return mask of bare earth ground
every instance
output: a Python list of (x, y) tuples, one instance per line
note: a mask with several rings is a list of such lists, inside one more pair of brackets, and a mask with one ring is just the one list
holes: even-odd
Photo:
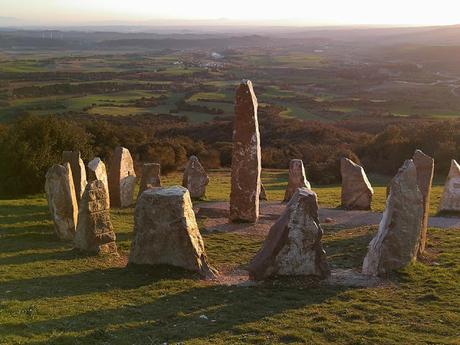
[[(256, 232), (266, 235), (273, 221), (277, 219), (284, 209), (285, 205), (278, 202), (262, 202), (260, 208), (261, 217), (259, 223), (255, 225), (249, 224), (229, 224), (227, 217), (229, 205), (228, 202), (208, 202), (204, 203), (196, 203), (195, 208), (198, 217), (206, 217), (205, 226), (208, 231), (240, 231), (253, 233)], [(378, 225), (382, 217), (382, 213), (369, 211), (349, 211), (340, 209), (324, 208), (320, 208), (319, 213), (321, 223), (325, 223), (327, 218), (331, 218), (327, 223), (337, 226), (347, 228), (370, 225)], [(446, 228), (460, 228), (460, 218), (440, 217), (429, 217), (429, 227)]]
[[(214, 232), (235, 232), (249, 234), (257, 236), (265, 237), (276, 219), (278, 218), (285, 208), (285, 204), (277, 202), (262, 202), (260, 206), (260, 218), (257, 224), (241, 223), (237, 224), (229, 223), (228, 218), (229, 202), (204, 202), (202, 203), (196, 203), (194, 208), (198, 218), (203, 222), (205, 231)], [(342, 228), (353, 228), (363, 226), (378, 225), (383, 213), (367, 211), (350, 211), (338, 209), (323, 208), (319, 210), (320, 222)], [(362, 275), (359, 271), (350, 269), (333, 269), (331, 273), (331, 277), (322, 284), (363, 287), (383, 285), (388, 284), (388, 281), (373, 277)], [(249, 280), (247, 271), (240, 268), (231, 268), (227, 271), (223, 271), (217, 281), (219, 284), (230, 285), (252, 285), (257, 283)], [(445, 228), (460, 228), (460, 219), (456, 218), (438, 217), (430, 217), (429, 225), (432, 227)]]

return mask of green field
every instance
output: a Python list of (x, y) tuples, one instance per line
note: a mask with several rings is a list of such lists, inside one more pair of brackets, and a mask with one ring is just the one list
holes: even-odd
[[(71, 244), (58, 241), (54, 235), (45, 199), (42, 195), (25, 198), (0, 200), (0, 344), (201, 344), (459, 344), (460, 306), (460, 230), (429, 229), (429, 252), (420, 262), (394, 274), (386, 285), (370, 288), (319, 285), (315, 280), (299, 278), (274, 279), (255, 286), (227, 286), (201, 280), (193, 274), (167, 267), (126, 267), (133, 226), (132, 208), (111, 210), (120, 256), (90, 257), (74, 251)], [(259, 248), (263, 237), (234, 232), (222, 233), (203, 233), (210, 262), (222, 272), (244, 267)], [(331, 267), (359, 269), (369, 241), (377, 230), (375, 226), (347, 229), (325, 226), (324, 245)], [(266, 171), (262, 177), (270, 199), (281, 200), (286, 183), (286, 171)], [(211, 182), (208, 189), (208, 200), (228, 199), (229, 183), (228, 172), (211, 172)], [(338, 186), (314, 186), (323, 205), (338, 206), (340, 190)], [(384, 186), (376, 188), (373, 209), (381, 210), (384, 198)], [(162, 178), (165, 185), (177, 184), (181, 174), (173, 174)], [(434, 206), (441, 187), (435, 186)]]
[[(453, 74), (452, 82), (438, 81), (439, 75), (428, 70), (418, 70), (408, 73), (398, 64), (392, 67), (398, 72), (382, 79), (382, 67), (375, 61), (375, 71), (368, 64), (357, 61), (353, 68), (342, 61), (344, 57), (323, 51), (306, 50), (299, 46), (294, 48), (238, 49), (224, 59), (221, 68), (206, 67), (216, 61), (210, 60), (208, 51), (132, 52), (115, 52), (111, 51), (91, 52), (75, 52), (69, 55), (50, 51), (18, 52), (14, 54), (5, 54), (0, 61), (0, 122), (8, 122), (25, 113), (40, 115), (55, 114), (72, 115), (76, 112), (83, 115), (126, 116), (143, 113), (155, 115), (171, 113), (188, 118), (192, 123), (212, 121), (215, 117), (202, 109), (198, 111), (177, 111), (177, 102), (186, 102), (192, 105), (222, 109), (224, 117), (233, 115), (233, 104), (234, 92), (241, 78), (251, 78), (260, 103), (281, 107), (279, 116), (327, 122), (372, 115), (419, 116), (438, 119), (451, 119), (460, 115), (460, 102), (454, 91), (459, 82)], [(40, 95), (39, 89), (54, 84), (66, 91), (66, 84), (83, 86), (103, 82), (130, 86), (130, 90), (124, 91), (102, 89), (85, 93), (84, 86), (77, 95), (70, 92), (50, 92), (47, 96)], [(145, 89), (147, 85), (158, 84), (168, 98), (161, 105), (139, 109), (127, 103), (145, 97), (157, 96), (158, 92)], [(14, 95), (24, 86), (32, 89), (26, 97)], [(108, 105), (100, 100), (112, 100), (114, 104)]]

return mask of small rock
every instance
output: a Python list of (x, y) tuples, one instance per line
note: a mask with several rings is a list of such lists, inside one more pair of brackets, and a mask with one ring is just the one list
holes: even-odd
[(302, 160), (298, 159), (291, 159), (289, 166), (289, 172), (288, 185), (285, 194), (284, 198), (284, 202), (289, 202), (292, 197), (296, 192), (298, 188), (305, 188), (310, 189), (311, 187), (310, 183), (306, 178), (305, 168)]
[(133, 161), (130, 153), (128, 149), (121, 147), (117, 147), (114, 152), (111, 160), (108, 179), (110, 192), (110, 201), (112, 206), (117, 207), (127, 207), (133, 204), (133, 195), (136, 178)]
[(206, 193), (206, 187), (209, 182), (209, 178), (205, 170), (196, 156), (191, 156), (185, 168), (183, 176), (182, 186), (188, 189), (190, 193), (191, 199), (197, 199), (204, 198)]

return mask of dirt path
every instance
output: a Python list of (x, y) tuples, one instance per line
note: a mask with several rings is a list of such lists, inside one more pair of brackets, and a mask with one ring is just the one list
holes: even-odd
[[(367, 211), (348, 211), (339, 209), (327, 208), (323, 208), (319, 210), (320, 222), (327, 223), (343, 227), (354, 227), (372, 225), (378, 225), (382, 217), (382, 213)], [(243, 224), (228, 224), (227, 220), (228, 212), (228, 202), (213, 202), (211, 203), (197, 203), (195, 208), (198, 215), (208, 218), (206, 227), (215, 231), (225, 231), (230, 229), (244, 231), (254, 227), (253, 225)], [(260, 223), (255, 226), (258, 231), (265, 232), (284, 210), (285, 205), (278, 202), (263, 202), (260, 209), (261, 215)], [(460, 218), (446, 217), (429, 217), (429, 226), (439, 228), (460, 228)]]

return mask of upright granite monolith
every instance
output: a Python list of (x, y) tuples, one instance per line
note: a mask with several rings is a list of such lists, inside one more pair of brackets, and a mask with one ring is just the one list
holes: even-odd
[(158, 163), (144, 163), (142, 169), (142, 175), (138, 194), (137, 198), (139, 198), (142, 193), (146, 190), (152, 188), (161, 187), (161, 165)]
[(217, 272), (208, 264), (203, 240), (199, 231), (196, 221), (189, 192), (185, 187), (175, 186), (176, 187), (148, 189), (142, 193), (136, 204), (134, 218), (134, 237), (129, 258), (129, 264), (145, 264), (149, 265), (166, 264), (197, 272), (201, 275), (210, 278), (215, 277)]
[(416, 150), (413, 156), (413, 160), (417, 170), (417, 180), (418, 186), (422, 194), (423, 200), (423, 216), (422, 223), (420, 240), (418, 253), (421, 254), (425, 251), (427, 236), (427, 231), (429, 215), (430, 203), (430, 196), (434, 171), (434, 159), (431, 157), (425, 154), (420, 150)]
[(205, 197), (206, 192), (206, 188), (209, 182), (209, 178), (205, 170), (196, 156), (191, 156), (185, 168), (182, 182), (182, 186), (188, 189), (190, 193), (191, 198), (195, 199), (199, 199)]
[(341, 191), (341, 206), (350, 210), (370, 210), (371, 206), (372, 198), (374, 191), (363, 168), (359, 165), (347, 158), (343, 157), (341, 161), (342, 190)]
[(101, 180), (94, 180), (88, 184), (84, 192), (80, 205), (78, 215), (78, 223), (74, 243), (75, 247), (80, 250), (94, 254), (117, 254), (116, 238), (110, 218), (110, 209), (107, 200), (108, 200), (105, 186)]
[(439, 207), (438, 212), (460, 212), (460, 167), (456, 160), (452, 160), (450, 169), (444, 188)]
[(111, 205), (114, 207), (127, 207), (133, 204), (133, 196), (136, 177), (132, 158), (129, 150), (123, 147), (117, 147), (114, 152), (111, 161), (108, 178), (109, 182), (110, 198)]
[(277, 221), (271, 228), (267, 237), (261, 249), (252, 260), (248, 268), (250, 278), (256, 280), (262, 280), (271, 276), (280, 275), (310, 275), (324, 278), (331, 274), (326, 259), (326, 255), (322, 247), (321, 240), (323, 232), (319, 222), (317, 197), (314, 192), (306, 188), (299, 188), (287, 205), (285, 210)]
[(86, 172), (84, 163), (82, 159), (81, 160), (81, 155), (79, 151), (63, 151), (62, 158), (63, 163), (69, 163), (71, 168), (74, 184), (77, 200), (78, 203), (82, 196), (86, 186), (87, 182)]
[(110, 197), (108, 181), (107, 172), (106, 167), (104, 163), (99, 157), (95, 157), (94, 159), (89, 162), (87, 166), (88, 168), (88, 173), (87, 178), (89, 183), (90, 182), (96, 180), (101, 180), (103, 183), (106, 190), (107, 204), (108, 202), (109, 208), (110, 206)]
[(304, 165), (302, 160), (298, 159), (291, 159), (289, 166), (289, 170), (288, 185), (286, 190), (283, 202), (289, 202), (293, 195), (294, 195), (298, 188), (304, 188), (311, 189), (310, 184), (306, 177)]
[(251, 81), (243, 79), (236, 92), (235, 110), (233, 142), (231, 182), (230, 207), (230, 215), (229, 217), (232, 222), (257, 222), (259, 215), (259, 207), (261, 168), (261, 158), (260, 139), (257, 110), (258, 105)]
[(63, 165), (54, 165), (47, 171), (46, 176), (45, 189), (49, 208), (54, 225), (55, 232), (59, 239), (64, 240), (73, 240), (76, 230), (78, 211), (78, 206), (72, 174), (70, 164), (66, 163)]
[(392, 180), (390, 186), (390, 192), (378, 231), (376, 235), (369, 244), (368, 251), (363, 263), (363, 273), (368, 275), (379, 276), (385, 275), (394, 270), (399, 269), (416, 260), (420, 241), (421, 229), (423, 217), (423, 196), (418, 186), (417, 179), (417, 170), (413, 160), (407, 160), (399, 170), (397, 175)]

